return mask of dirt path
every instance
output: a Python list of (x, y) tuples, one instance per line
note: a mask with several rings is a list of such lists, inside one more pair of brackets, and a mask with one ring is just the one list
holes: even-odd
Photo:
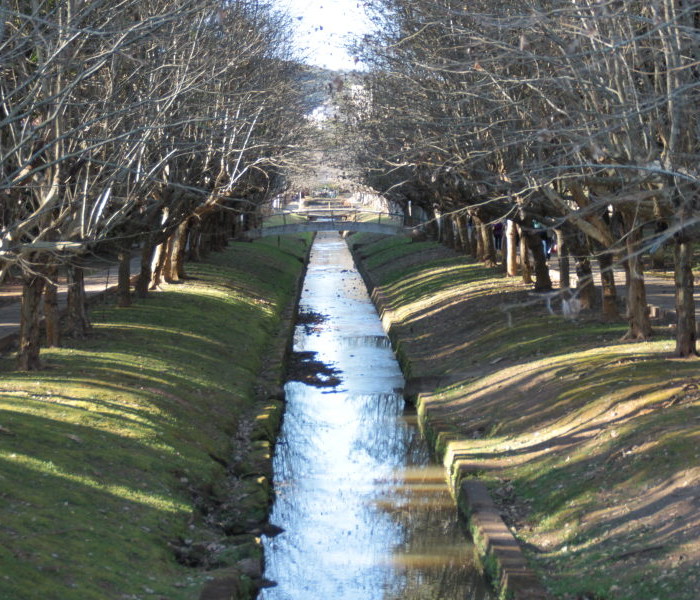
[[(652, 307), (652, 314), (655, 314), (654, 307), (658, 309), (656, 315), (663, 317), (675, 312), (675, 295), (673, 277), (667, 278), (645, 272), (644, 277), (648, 304)], [(614, 270), (614, 274), (617, 293), (620, 298), (626, 298), (625, 271), (620, 267)], [(550, 275), (553, 285), (558, 286), (560, 279), (559, 261), (554, 257), (549, 262)], [(593, 270), (594, 282), (596, 286), (601, 286), (600, 270), (596, 264)], [(570, 274), (572, 287), (577, 284), (577, 278), (572, 269)], [(696, 314), (700, 316), (700, 298), (696, 298)]]
[[(0, 351), (12, 343), (14, 337), (19, 334), (20, 320), (20, 306), (22, 290), (18, 283), (14, 282), (0, 287)], [(106, 291), (116, 286), (118, 266), (116, 263), (106, 263), (103, 267), (96, 266), (87, 271), (85, 277), (85, 288), (87, 296), (93, 296)], [(61, 311), (66, 305), (67, 291), (67, 284), (60, 284), (58, 294), (59, 307)], [(137, 273), (140, 268), (140, 257), (136, 256), (131, 260), (131, 274)]]

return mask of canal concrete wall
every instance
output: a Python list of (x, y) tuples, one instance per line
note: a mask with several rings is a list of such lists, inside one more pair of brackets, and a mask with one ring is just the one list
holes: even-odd
[[(518, 600), (545, 600), (549, 597), (535, 574), (529, 567), (519, 544), (503, 520), (485, 485), (476, 478), (470, 478), (460, 482), (455, 492), (457, 508), (465, 519), (484, 568), (499, 598)], [(392, 321), (386, 297), (373, 279), (371, 271), (365, 266), (360, 247), (349, 244), (357, 269), (361, 275), (393, 346), (406, 379), (405, 394), (407, 400), (417, 406), (422, 428), (434, 449), (439, 452), (437, 442), (439, 433), (425, 417), (425, 412), (421, 410), (421, 394), (431, 392), (446, 383), (438, 376), (411, 377), (411, 355), (402, 348), (401, 339)]]

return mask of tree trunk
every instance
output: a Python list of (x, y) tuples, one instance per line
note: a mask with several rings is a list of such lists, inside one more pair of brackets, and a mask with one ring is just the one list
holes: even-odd
[(449, 215), (444, 215), (440, 217), (443, 240), (443, 244), (447, 247), (453, 249), (455, 248), (454, 229), (453, 230), (452, 220)]
[(620, 317), (617, 305), (617, 298), (616, 287), (613, 269), (614, 255), (610, 252), (602, 252), (599, 257), (599, 265), (601, 274), (602, 296), (602, 311), (603, 319), (607, 321), (617, 321)]
[(588, 256), (577, 256), (575, 260), (575, 271), (577, 278), (576, 296), (578, 297), (581, 303), (581, 309), (587, 310), (591, 309), (595, 306), (596, 298), (596, 293), (591, 264), (590, 260)]
[(522, 227), (518, 226), (518, 230), (520, 241), (519, 245), (520, 255), (521, 274), (523, 283), (530, 284), (533, 282), (532, 275), (532, 269), (529, 254), (529, 249), (527, 239)]
[(473, 220), (475, 240), (475, 245), (476, 253), (475, 257), (478, 262), (483, 262), (485, 255), (484, 241), (484, 237), (482, 233), (483, 226), (480, 219), (473, 217), (472, 220)]
[(687, 357), (697, 355), (697, 348), (696, 344), (697, 338), (694, 295), (694, 283), (692, 270), (693, 250), (693, 244), (686, 232), (682, 230), (677, 234), (674, 250), (675, 284), (675, 295), (677, 322), (676, 337), (676, 345), (675, 354), (681, 357)]
[(432, 218), (428, 219), (424, 226), (424, 230), (426, 235), (429, 240), (437, 241), (439, 242), (441, 238), (440, 229), (439, 217), (433, 212)]
[(204, 224), (201, 219), (194, 219), (189, 232), (189, 240), (188, 260), (195, 262), (201, 261), (203, 257), (202, 252), (202, 247), (204, 231)]
[(477, 260), (484, 263), (487, 266), (496, 266), (496, 259), (495, 248), (491, 231), (490, 226), (484, 223), (478, 214), (472, 217), (476, 229), (477, 245)]
[(490, 225), (482, 223), (480, 228), (480, 232), (482, 239), (483, 256), (482, 261), (487, 266), (492, 267), (497, 264), (497, 259), (494, 241)]
[(167, 240), (157, 244), (153, 253), (153, 257), (151, 267), (151, 282), (149, 288), (151, 290), (159, 288), (163, 280), (163, 275), (167, 254), (166, 250)]
[(629, 261), (627, 256), (624, 256), (620, 262), (624, 270), (625, 276), (625, 288), (629, 288), (631, 280), (630, 271), (630, 266)]
[(68, 274), (67, 313), (67, 334), (72, 337), (78, 338), (82, 338), (86, 337), (90, 330), (91, 326), (88, 315), (86, 297), (84, 283), (84, 272), (82, 267), (74, 265), (69, 267)]
[(543, 244), (539, 235), (526, 232), (524, 237), (526, 238), (527, 244), (533, 256), (535, 275), (535, 291), (547, 291), (552, 290), (552, 285)]
[(175, 240), (177, 232), (170, 235), (165, 243), (164, 242), (162, 265), (162, 276), (165, 282), (170, 283), (177, 281), (177, 271), (175, 271), (173, 265)]
[(629, 322), (629, 329), (623, 339), (640, 340), (648, 339), (652, 333), (646, 296), (641, 257), (640, 252), (641, 229), (637, 228), (629, 233), (626, 239), (626, 244), (630, 281), (627, 297), (627, 318)]
[(130, 289), (131, 285), (130, 278), (131, 280), (131, 253), (129, 248), (121, 248), (118, 253), (118, 259), (119, 263), (118, 272), (118, 285), (117, 287), (118, 307), (128, 307), (132, 305)]
[(44, 297), (44, 309), (45, 321), (46, 343), (47, 347), (60, 347), (60, 314), (58, 306), (58, 265), (53, 265), (49, 271), (49, 279), (45, 282)]
[(135, 293), (137, 297), (142, 299), (147, 297), (152, 275), (152, 266), (154, 255), (156, 248), (156, 244), (154, 244), (152, 235), (148, 235), (144, 241), (141, 253), (140, 273), (135, 288)]
[(41, 314), (40, 309), (42, 293), (45, 283), (45, 279), (38, 275), (26, 275), (23, 281), (21, 306), (20, 311), (20, 328), (18, 358), (18, 369), (22, 371), (38, 370), (42, 367), (39, 359), (40, 349), (40, 320)]
[(586, 310), (592, 309), (596, 303), (596, 292), (589, 253), (588, 244), (581, 241), (578, 234), (572, 235), (568, 240), (570, 251), (573, 253), (575, 273), (577, 278), (576, 295), (581, 303), (581, 309)]
[(459, 215), (450, 215), (450, 220), (453, 237), (453, 248), (458, 252), (463, 252), (464, 248), (463, 240), (461, 235), (461, 231)]
[(458, 215), (456, 218), (457, 238), (458, 236), (460, 243), (460, 250), (465, 254), (469, 252), (470, 246), (469, 241), (469, 237), (466, 228), (466, 218), (462, 215)]
[(189, 219), (179, 225), (173, 236), (173, 241), (170, 249), (171, 253), (170, 264), (170, 282), (176, 282), (187, 278), (184, 268), (185, 258), (185, 254), (189, 230)]
[(506, 271), (508, 277), (516, 277), (518, 268), (517, 261), (518, 241), (517, 228), (516, 224), (509, 219), (506, 223), (505, 241), (506, 247)]
[(567, 289), (571, 288), (570, 273), (569, 246), (567, 238), (563, 230), (557, 229), (555, 232), (557, 240), (557, 255), (558, 259), (560, 276), (559, 287), (561, 289)]

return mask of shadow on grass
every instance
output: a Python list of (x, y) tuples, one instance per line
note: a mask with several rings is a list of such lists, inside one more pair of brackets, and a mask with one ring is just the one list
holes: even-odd
[(0, 561), (11, 578), (0, 575), (0, 598), (82, 600), (150, 596), (182, 600), (195, 597), (207, 574), (178, 565), (170, 543), (179, 537), (193, 537), (201, 494), (212, 493), (224, 475), (234, 433), (241, 415), (248, 410), (264, 352), (279, 321), (282, 308), (291, 298), (305, 248), (298, 242), (283, 240), (279, 245), (294, 251), (291, 256), (273, 244), (235, 244), (225, 253), (211, 256), (207, 263), (187, 265), (194, 278), (123, 310), (101, 305), (92, 311), (96, 335), (84, 341), (70, 341), (70, 347), (42, 352), (50, 368), (38, 373), (17, 373), (11, 360), (0, 360)]

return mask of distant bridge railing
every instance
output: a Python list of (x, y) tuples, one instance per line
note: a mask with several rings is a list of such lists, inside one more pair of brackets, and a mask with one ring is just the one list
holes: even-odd
[(248, 239), (257, 239), (265, 237), (307, 232), (336, 231), (366, 232), (388, 235), (394, 235), (411, 230), (404, 225), (404, 215), (400, 213), (393, 213), (363, 210), (351, 208), (336, 207), (334, 208), (311, 208), (295, 211), (280, 211), (270, 215), (262, 227), (249, 230), (243, 234)]
[(341, 220), (359, 222), (375, 221), (380, 223), (390, 221), (403, 226), (404, 222), (404, 213), (392, 213), (384, 211), (377, 211), (348, 207), (337, 207), (313, 207), (297, 210), (276, 211), (270, 214), (265, 220), (269, 223), (281, 219), (287, 224), (286, 218), (305, 218), (311, 220), (316, 220), (320, 218), (332, 220)]

